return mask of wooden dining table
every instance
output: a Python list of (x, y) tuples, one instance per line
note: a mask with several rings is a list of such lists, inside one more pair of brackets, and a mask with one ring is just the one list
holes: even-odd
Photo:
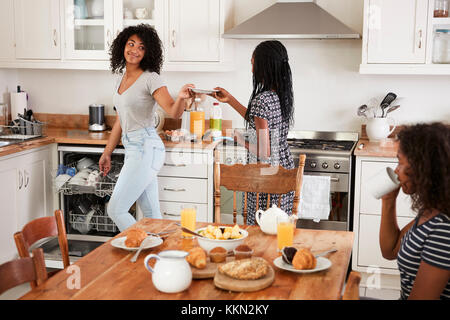
[[(169, 294), (158, 291), (152, 283), (152, 275), (144, 266), (144, 257), (151, 253), (158, 253), (164, 250), (188, 250), (198, 245), (196, 238), (192, 239), (182, 238), (181, 229), (176, 221), (144, 218), (134, 225), (153, 233), (169, 230), (176, 230), (166, 237), (161, 245), (142, 251), (136, 263), (129, 261), (135, 253), (111, 246), (111, 240), (103, 244), (65, 269), (48, 279), (45, 283), (20, 298), (26, 300), (70, 300), (74, 299), (87, 300), (99, 299), (114, 300), (256, 300), (264, 299), (275, 300), (329, 300), (340, 299), (347, 273), (353, 245), (353, 233), (345, 231), (295, 229), (293, 246), (308, 248), (314, 253), (336, 248), (337, 251), (326, 256), (333, 264), (326, 270), (313, 273), (295, 273), (277, 268), (273, 262), (278, 256), (276, 235), (267, 235), (257, 226), (239, 226), (248, 231), (248, 237), (243, 241), (254, 250), (253, 256), (262, 257), (275, 269), (275, 281), (267, 288), (253, 292), (234, 292), (217, 288), (212, 279), (193, 280), (188, 289), (178, 293)], [(209, 223), (197, 223), (197, 227), (207, 226)], [(123, 231), (115, 237), (125, 236)]]

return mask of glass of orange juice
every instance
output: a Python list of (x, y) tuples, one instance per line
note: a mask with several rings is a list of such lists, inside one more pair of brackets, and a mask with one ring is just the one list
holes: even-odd
[[(194, 205), (188, 204), (186, 205), (182, 205), (181, 208), (181, 226), (191, 230), (195, 232), (196, 224), (196, 206)], [(182, 237), (185, 238), (189, 238), (189, 239), (193, 237), (193, 235), (183, 232), (182, 233)]]
[(280, 252), (284, 247), (293, 245), (293, 240), (296, 221), (295, 217), (289, 217), (277, 217), (277, 235), (278, 251)]

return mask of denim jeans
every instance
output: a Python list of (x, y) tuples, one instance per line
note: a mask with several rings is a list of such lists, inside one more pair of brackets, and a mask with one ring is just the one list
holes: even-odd
[(162, 218), (160, 210), (158, 188), (157, 174), (163, 165), (165, 157), (165, 150), (164, 145), (154, 128), (145, 128), (122, 134), (122, 142), (125, 148), (125, 160), (110, 200), (107, 210), (109, 216), (122, 232), (136, 222), (135, 218), (128, 212), (130, 208), (136, 201), (142, 211), (145, 217), (160, 219)]

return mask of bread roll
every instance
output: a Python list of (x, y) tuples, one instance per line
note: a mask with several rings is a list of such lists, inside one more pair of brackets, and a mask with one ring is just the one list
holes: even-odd
[(317, 261), (316, 259), (309, 249), (299, 249), (295, 254), (293, 260), (292, 259), (292, 264), (295, 269), (302, 270), (306, 270), (313, 269), (316, 267)]
[(128, 247), (139, 247), (144, 239), (148, 236), (146, 232), (142, 229), (136, 228), (132, 228), (127, 231), (127, 237), (125, 241), (125, 245)]

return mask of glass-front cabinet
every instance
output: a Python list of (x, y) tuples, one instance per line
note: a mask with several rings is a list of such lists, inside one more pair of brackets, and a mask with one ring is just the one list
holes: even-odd
[(65, 0), (65, 32), (66, 38), (65, 55), (67, 59), (98, 60), (109, 60), (109, 49), (114, 39), (123, 28), (141, 23), (145, 23), (160, 28), (156, 24), (155, 14), (158, 0)]

